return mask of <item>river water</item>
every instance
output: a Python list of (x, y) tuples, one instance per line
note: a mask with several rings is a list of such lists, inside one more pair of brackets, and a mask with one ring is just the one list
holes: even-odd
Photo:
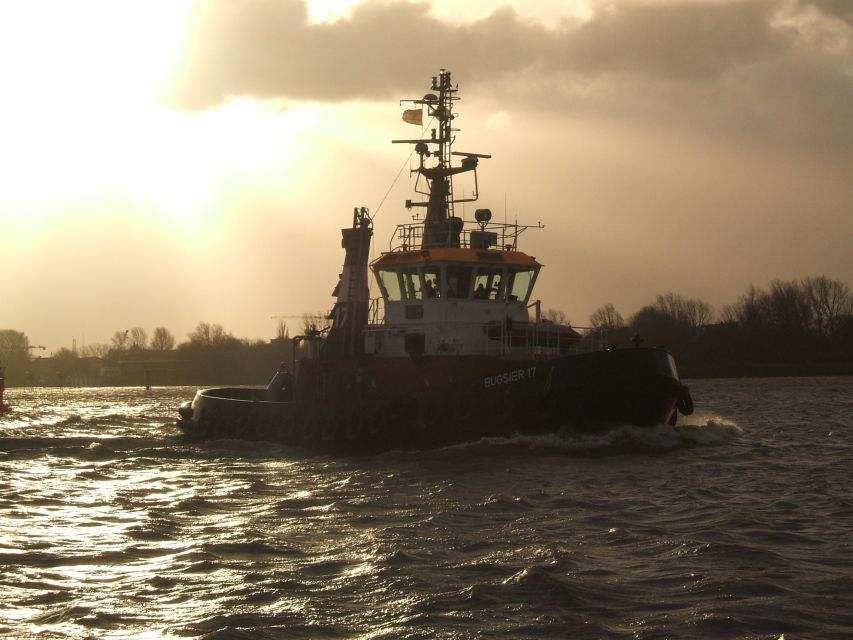
[(16, 410), (0, 419), (0, 635), (16, 638), (527, 638), (852, 638), (853, 624), (853, 378), (689, 380), (698, 412), (675, 428), (643, 429), (624, 427), (596, 436), (555, 435), (492, 440), (426, 452), (394, 452), (367, 457), (335, 458), (273, 444), (236, 441), (183, 444), (174, 425), (177, 404), (192, 397), (195, 389), (9, 389), (5, 398)]

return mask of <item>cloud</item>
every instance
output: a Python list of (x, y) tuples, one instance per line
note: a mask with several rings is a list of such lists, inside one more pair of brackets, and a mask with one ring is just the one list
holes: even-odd
[(454, 25), (432, 17), (427, 2), (366, 2), (353, 8), (349, 17), (330, 23), (310, 24), (304, 3), (294, 0), (209, 0), (195, 5), (186, 54), (172, 82), (169, 100), (187, 110), (211, 109), (232, 97), (318, 101), (385, 100), (417, 95), (423, 88), (423, 79), (442, 67), (451, 68), (469, 91), (505, 90), (513, 79), (512, 95), (501, 98), (547, 109), (574, 110), (698, 124), (702, 127), (781, 139), (787, 128), (795, 144), (810, 143), (853, 149), (853, 132), (848, 123), (853, 96), (853, 31), (849, 3), (841, 0), (781, 1), (770, 0), (627, 2), (599, 6), (587, 21), (565, 20), (553, 27), (524, 18), (510, 7), (501, 7), (482, 20)]
[(304, 3), (297, 0), (248, 0), (241, 2), (215, 0), (196, 4), (193, 10), (187, 52), (172, 83), (169, 99), (180, 107), (190, 110), (200, 110), (214, 107), (233, 96), (272, 99), (336, 101), (350, 99), (383, 99), (412, 84), (413, 58), (426, 55), (435, 32), (452, 30), (429, 17), (427, 5), (396, 3), (385, 5), (371, 3), (355, 8), (351, 18), (328, 23), (310, 24)]
[(502, 7), (480, 21), (454, 26), (431, 17), (428, 3), (393, 2), (388, 4), (368, 2), (353, 9), (351, 17), (330, 23), (310, 24), (304, 3), (293, 0), (214, 0), (196, 4), (193, 11), (187, 53), (173, 84), (173, 100), (189, 109), (209, 108), (234, 95), (324, 100), (385, 97), (392, 91), (410, 87), (413, 68), (453, 63), (456, 70), (470, 79), (496, 79), (509, 72), (530, 68), (540, 71), (571, 71), (588, 74), (608, 72), (636, 72), (680, 78), (703, 77), (717, 74), (734, 61), (755, 59), (781, 47), (780, 38), (769, 26), (770, 4), (747, 2), (733, 4), (635, 5), (600, 12), (586, 23), (564, 22), (556, 29), (523, 19), (510, 7)]
[(845, 21), (848, 25), (853, 26), (853, 5), (847, 0), (811, 0), (805, 4), (816, 8), (826, 15), (836, 17), (841, 20)]
[(679, 4), (647, 5), (628, 5), (618, 10), (600, 11), (574, 33), (566, 34), (562, 41), (562, 54), (565, 67), (582, 73), (629, 72), (683, 80), (704, 79), (720, 75), (733, 66), (766, 58), (783, 47), (782, 38), (769, 25), (773, 7), (768, 2), (742, 2), (726, 4), (691, 2)]
[(485, 127), (489, 129), (505, 129), (511, 125), (512, 120), (510, 114), (504, 110), (498, 110), (490, 115), (485, 122)]

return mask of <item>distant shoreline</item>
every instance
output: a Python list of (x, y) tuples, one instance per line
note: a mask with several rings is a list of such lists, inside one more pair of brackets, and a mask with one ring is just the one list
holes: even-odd
[(681, 377), (685, 379), (749, 378), (816, 377), (834, 377), (853, 376), (853, 363), (849, 362), (834, 363), (790, 364), (760, 364), (740, 365), (731, 367), (721, 366), (685, 366), (679, 367)]

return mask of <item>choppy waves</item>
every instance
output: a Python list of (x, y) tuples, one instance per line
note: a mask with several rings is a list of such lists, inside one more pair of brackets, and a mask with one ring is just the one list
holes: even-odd
[(819, 385), (811, 381), (695, 381), (691, 386), (700, 411), (680, 425), (646, 429), (625, 426), (594, 434), (560, 433), (484, 440), (438, 450), (337, 459), (269, 443), (226, 440), (190, 445), (178, 439), (171, 412), (192, 390), (73, 390), (68, 398), (49, 392), (11, 398), (28, 411), (0, 419), (0, 633), (17, 638), (203, 637), (208, 638), (659, 638), (848, 638), (853, 627), (853, 584), (851, 472), (853, 465), (853, 418), (838, 407), (853, 406), (852, 381), (834, 379)]
[[(544, 451), (578, 457), (618, 455), (634, 452), (654, 453), (692, 446), (725, 444), (741, 436), (744, 430), (733, 421), (719, 416), (695, 415), (688, 423), (675, 426), (661, 425), (652, 428), (627, 425), (615, 426), (605, 430), (588, 433), (578, 433), (570, 430), (530, 435), (519, 434), (509, 437), (485, 438), (475, 442), (452, 445), (440, 451), (461, 450), (466, 451), (490, 448), (516, 448), (540, 453)], [(424, 452), (414, 452), (413, 456), (421, 456)]]

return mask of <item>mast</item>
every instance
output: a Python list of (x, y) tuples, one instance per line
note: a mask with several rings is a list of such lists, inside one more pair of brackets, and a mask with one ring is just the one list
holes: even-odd
[[(478, 196), (476, 169), (479, 159), (491, 157), (483, 154), (452, 152), (456, 129), (451, 126), (455, 116), (453, 106), (458, 99), (458, 84), (455, 88), (451, 82), (451, 72), (442, 69), (438, 76), (433, 76), (431, 89), (439, 94), (429, 93), (420, 99), (402, 101), (416, 104), (438, 123), (438, 129), (432, 128), (430, 138), (420, 139), (392, 140), (393, 143), (406, 143), (415, 144), (415, 150), (419, 156), (419, 167), (412, 171), (419, 174), (418, 185), (422, 175), (427, 183), (426, 191), (415, 190), (429, 197), (424, 201), (418, 202), (406, 201), (407, 208), (426, 207), (421, 248), (440, 247), (460, 247), (460, 236), (463, 226), (462, 219), (454, 215), (454, 203), (476, 201)], [(453, 190), (453, 176), (470, 171), (474, 172), (475, 189), (472, 198), (455, 198)], [(452, 155), (463, 156), (460, 166), (451, 166)], [(431, 166), (426, 166), (426, 159), (432, 157), (436, 162)]]

